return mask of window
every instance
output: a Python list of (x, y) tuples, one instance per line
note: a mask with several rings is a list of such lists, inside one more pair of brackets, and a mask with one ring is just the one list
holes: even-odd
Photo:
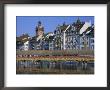
[(50, 47), (52, 47), (52, 44), (50, 44)]
[(84, 40), (84, 37), (82, 37), (82, 40)]
[(71, 39), (71, 37), (69, 37), (69, 42)]
[(94, 49), (94, 45), (92, 45), (92, 51)]
[(81, 43), (84, 45), (84, 42)]
[(28, 46), (28, 44), (25, 45)]
[(85, 47), (81, 47), (82, 51), (84, 48)]
[(91, 39), (91, 43), (94, 43), (94, 39)]

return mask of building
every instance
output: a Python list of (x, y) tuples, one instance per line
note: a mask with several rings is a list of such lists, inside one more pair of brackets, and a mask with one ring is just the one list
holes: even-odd
[(54, 50), (61, 50), (62, 48), (62, 42), (63, 44), (62, 39), (62, 31), (64, 27), (62, 25), (62, 27), (59, 25), (58, 25), (55, 30), (54, 33)]
[(29, 49), (31, 50), (35, 50), (36, 42), (36, 36), (35, 36), (31, 38), (29, 42), (30, 43), (29, 46), (30, 44)]
[(55, 32), (52, 32), (44, 33), (44, 28), (41, 22), (39, 21), (37, 25), (35, 30), (36, 34), (34, 37), (30, 38), (28, 34), (23, 35), (19, 37), (17, 37), (17, 50), (88, 50), (86, 49), (94, 50), (94, 25), (90, 22), (86, 22), (80, 21), (79, 17), (76, 22), (74, 22), (71, 24), (66, 24), (65, 21), (62, 25), (58, 25), (54, 31)]
[(38, 25), (36, 27), (36, 36), (38, 37), (39, 36), (43, 36), (44, 34), (44, 27), (42, 25), (41, 21), (38, 21)]
[(91, 22), (81, 22), (79, 18), (78, 19), (78, 20), (72, 24), (68, 25), (67, 26), (64, 22), (63, 25), (60, 26), (59, 24), (54, 32), (55, 36), (55, 50), (70, 50), (77, 49), (81, 50), (86, 49), (92, 49), (93, 51), (94, 47), (94, 25), (91, 25)]
[(54, 50), (54, 33), (52, 32), (50, 32), (47, 34), (48, 38), (49, 50)]
[(36, 38), (35, 45), (34, 49), (37, 50), (43, 50), (43, 46), (44, 40), (43, 42), (44, 34), (44, 28), (39, 20), (37, 27), (36, 25)]
[(30, 36), (28, 34), (25, 34), (21, 35), (21, 36), (16, 38), (16, 49), (18, 50), (22, 50), (26, 51), (30, 49), (29, 48), (30, 44), (29, 46)]
[(53, 32), (49, 32), (45, 34), (44, 35), (43, 42), (44, 40), (43, 44), (44, 50), (54, 50), (54, 33)]

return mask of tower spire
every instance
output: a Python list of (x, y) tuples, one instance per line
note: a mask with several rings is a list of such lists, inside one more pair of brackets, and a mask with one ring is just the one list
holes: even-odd
[(80, 20), (78, 16), (77, 23), (80, 23)]
[(36, 36), (41, 36), (39, 35), (43, 36), (44, 32), (44, 27), (42, 25), (41, 21), (38, 21), (38, 23), (36, 27)]
[(38, 21), (38, 26), (41, 26), (41, 21)]

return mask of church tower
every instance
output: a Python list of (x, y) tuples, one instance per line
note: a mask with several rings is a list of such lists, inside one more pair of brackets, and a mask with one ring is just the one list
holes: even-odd
[(44, 32), (44, 28), (41, 23), (41, 21), (38, 21), (38, 25), (36, 27), (36, 36), (38, 37), (39, 36), (43, 36)]

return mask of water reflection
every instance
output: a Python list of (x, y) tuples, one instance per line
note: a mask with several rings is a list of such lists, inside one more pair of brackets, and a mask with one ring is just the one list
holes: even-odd
[[(59, 74), (62, 70), (64, 72), (62, 73), (70, 72), (68, 73), (73, 73), (73, 71), (77, 70), (75, 71), (88, 70), (90, 72), (92, 71), (94, 74), (94, 62), (92, 61), (87, 62), (85, 61), (75, 61), (67, 60), (69, 61), (64, 61), (58, 60), (60, 61), (54, 61), (40, 60), (18, 60), (20, 61), (16, 61), (16, 63), (17, 73), (21, 73), (19, 72), (25, 73), (27, 71), (29, 73), (33, 72), (31, 71), (34, 70), (33, 74), (34, 73), (38, 73), (36, 72), (40, 73), (46, 72), (44, 73), (48, 72), (46, 73), (51, 72), (55, 73), (54, 72), (55, 70), (58, 71)], [(44, 70), (41, 72), (40, 71), (40, 70)]]

